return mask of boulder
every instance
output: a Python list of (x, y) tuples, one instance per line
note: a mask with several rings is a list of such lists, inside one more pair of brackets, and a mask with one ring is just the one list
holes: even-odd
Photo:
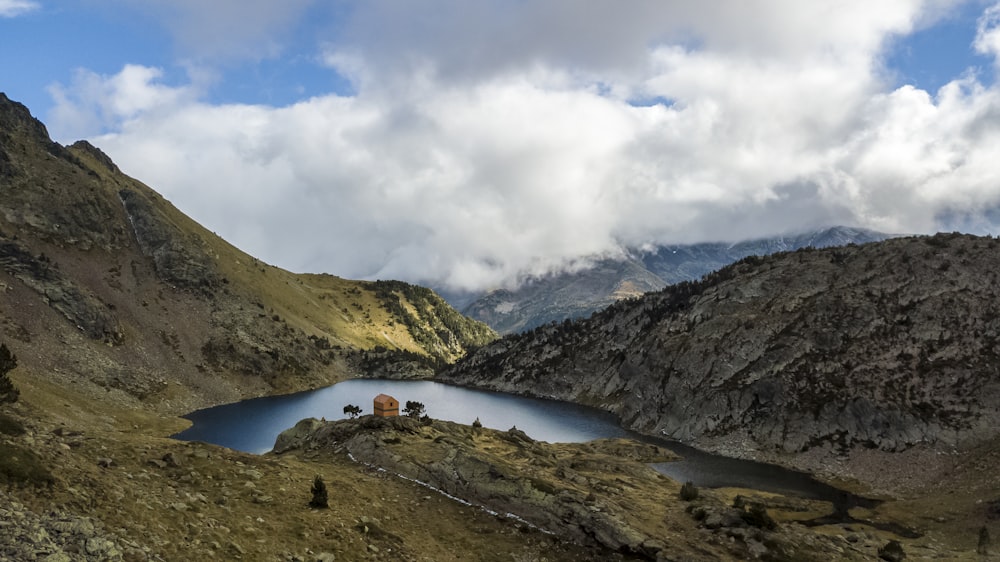
[(306, 418), (298, 422), (295, 426), (280, 433), (276, 439), (272, 452), (279, 454), (300, 446), (318, 429), (323, 425), (323, 422), (315, 418)]

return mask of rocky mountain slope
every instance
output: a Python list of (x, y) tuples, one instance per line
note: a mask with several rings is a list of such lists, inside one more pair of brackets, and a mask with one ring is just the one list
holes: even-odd
[(613, 306), (585, 320), (545, 326), (527, 333), (509, 336), (481, 349), (438, 376), (443, 381), (596, 405), (617, 414), (631, 428), (734, 454), (764, 458), (788, 453), (787, 462), (804, 466), (809, 453), (824, 458), (866, 451), (896, 452), (920, 447), (938, 451), (965, 450), (997, 438), (1000, 421), (1000, 239), (944, 234), (821, 250), (806, 249), (762, 258), (750, 257), (695, 282), (686, 282)]
[(594, 259), (592, 263), (575, 271), (528, 279), (516, 290), (498, 289), (466, 303), (467, 299), (454, 301), (467, 316), (484, 322), (502, 334), (521, 332), (552, 322), (585, 317), (622, 299), (634, 297), (679, 282), (696, 280), (706, 274), (751, 255), (760, 256), (807, 247), (820, 248), (884, 240), (892, 236), (868, 230), (838, 226), (795, 235), (730, 243), (709, 243), (661, 246), (645, 249), (631, 249), (619, 257)]
[(32, 117), (27, 108), (0, 95), (0, 336), (20, 359), (22, 368), (39, 371), (90, 392), (107, 393), (116, 399), (178, 412), (248, 396), (313, 387), (358, 374), (398, 369), (423, 371), (453, 360), (496, 337), (488, 327), (462, 317), (431, 291), (403, 283), (350, 281), (330, 275), (297, 275), (260, 262), (201, 227), (141, 182), (125, 176), (105, 154), (85, 141), (66, 148), (50, 140), (44, 125)]

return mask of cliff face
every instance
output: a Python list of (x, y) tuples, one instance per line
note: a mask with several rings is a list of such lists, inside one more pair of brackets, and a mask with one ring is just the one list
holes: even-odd
[(404, 283), (382, 284), (347, 280), (328, 275), (297, 275), (257, 261), (191, 220), (149, 187), (123, 174), (108, 156), (85, 140), (64, 148), (50, 139), (44, 125), (32, 117), (27, 108), (0, 93), (0, 340), (14, 351), (23, 367), (53, 380), (125, 402), (149, 404), (177, 412), (254, 395), (313, 387), (374, 370), (408, 369), (429, 374), (433, 365), (448, 363), (496, 337), (490, 329), (459, 315), (431, 292)]
[(939, 449), (970, 446), (996, 436), (1000, 413), (1000, 290), (997, 286), (1000, 240), (959, 235), (939, 235), (820, 250), (804, 250), (761, 258), (748, 258), (696, 282), (682, 283), (641, 298), (617, 304), (587, 320), (547, 326), (495, 342), (440, 374), (443, 381), (505, 391), (557, 398), (600, 406), (619, 415), (625, 424), (639, 430), (730, 452), (753, 450), (799, 452), (820, 448), (838, 453), (863, 447), (896, 452), (922, 443)]

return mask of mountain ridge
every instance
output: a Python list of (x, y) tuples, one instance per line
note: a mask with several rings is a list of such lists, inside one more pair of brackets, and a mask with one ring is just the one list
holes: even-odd
[(795, 234), (733, 242), (711, 242), (695, 244), (679, 244), (627, 249), (617, 257), (592, 258), (589, 266), (574, 271), (529, 278), (515, 289), (499, 289), (476, 298), (467, 297), (453, 301), (467, 316), (486, 323), (501, 334), (526, 331), (547, 323), (585, 317), (624, 298), (630, 298), (677, 283), (696, 280), (704, 275), (751, 255), (762, 255), (808, 247), (818, 248), (879, 241), (896, 236), (861, 228), (835, 226)]
[(488, 327), (460, 317), (435, 293), (399, 282), (386, 289), (374, 282), (352, 281), (329, 275), (297, 275), (263, 263), (232, 246), (189, 218), (148, 186), (121, 173), (110, 157), (86, 140), (65, 147), (51, 140), (44, 125), (24, 106), (0, 94), (0, 315), (3, 335), (26, 368), (61, 373), (64, 380), (96, 391), (112, 390), (117, 399), (134, 404), (145, 402), (177, 412), (251, 396), (311, 388), (362, 374), (403, 369), (426, 373), (495, 337)]
[(747, 456), (784, 457), (793, 462), (817, 451), (826, 458), (864, 450), (895, 452), (926, 446), (934, 450), (968, 449), (995, 438), (1000, 400), (1000, 306), (995, 282), (1000, 261), (1000, 240), (955, 234), (895, 239), (863, 245), (748, 257), (694, 282), (684, 282), (634, 300), (619, 302), (587, 319), (542, 326), (530, 332), (506, 336), (438, 374), (439, 381), (591, 404), (613, 412), (631, 428), (683, 441), (708, 449)]

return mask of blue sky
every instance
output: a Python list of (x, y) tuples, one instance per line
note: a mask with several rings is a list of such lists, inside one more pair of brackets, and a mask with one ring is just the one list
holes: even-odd
[(213, 103), (260, 103), (283, 106), (311, 96), (348, 91), (351, 86), (334, 71), (318, 62), (318, 45), (321, 26), (304, 17), (291, 32), (280, 33), (281, 54), (259, 54), (250, 49), (246, 55), (202, 55), (180, 44), (167, 23), (153, 9), (121, 2), (81, 1), (32, 1), (34, 7), (13, 17), (0, 18), (0, 64), (8, 77), (3, 86), (10, 97), (28, 105), (42, 119), (55, 103), (48, 90), (54, 84), (69, 83), (78, 68), (113, 76), (126, 64), (139, 64), (164, 70), (162, 83), (181, 84), (187, 82), (190, 64), (204, 64), (219, 76), (204, 93), (204, 100)]
[(360, 1), (272, 0), (0, 0), (0, 91), (27, 105), (61, 143), (86, 138), (105, 150), (126, 172), (148, 183), (197, 220), (247, 251), (283, 267), (365, 278), (393, 277), (477, 290), (504, 285), (642, 244), (734, 240), (844, 223), (898, 233), (960, 228), (996, 233), (999, 213), (1000, 94), (995, 79), (1000, 43), (1000, 5), (993, 1), (925, 0), (860, 1), (708, 0), (703, 2), (539, 0), (513, 3), (499, 0)]
[[(0, 18), (0, 68), (5, 70), (4, 92), (28, 106), (43, 119), (55, 102), (47, 91), (52, 84), (69, 82), (77, 69), (87, 69), (107, 76), (118, 72), (127, 63), (162, 68), (166, 85), (187, 82), (186, 68), (193, 53), (180, 44), (156, 10), (122, 2), (91, 0), (82, 1), (0, 0), (0, 14), (5, 13), (4, 6), (24, 5), (21, 9), (7, 8), (12, 15)], [(338, 36), (340, 20), (347, 8), (312, 6), (288, 29), (277, 32), (281, 54), (260, 54), (249, 50), (245, 56), (208, 56), (213, 71), (220, 75), (203, 96), (210, 103), (237, 103), (287, 105), (312, 96), (353, 93), (350, 82), (322, 62), (320, 45)], [(991, 57), (975, 52), (973, 44), (984, 3), (972, 1), (958, 3), (931, 25), (891, 40), (882, 56), (895, 85), (911, 84), (932, 93), (967, 70), (975, 68), (984, 84), (995, 80)]]
[(985, 84), (992, 84), (995, 78), (992, 58), (975, 50), (973, 45), (977, 31), (977, 21), (982, 15), (985, 6), (979, 2), (965, 2), (958, 5), (926, 28), (918, 30), (893, 41), (885, 56), (887, 66), (894, 72), (895, 86), (911, 84), (919, 88), (933, 92), (969, 69), (974, 69)]

